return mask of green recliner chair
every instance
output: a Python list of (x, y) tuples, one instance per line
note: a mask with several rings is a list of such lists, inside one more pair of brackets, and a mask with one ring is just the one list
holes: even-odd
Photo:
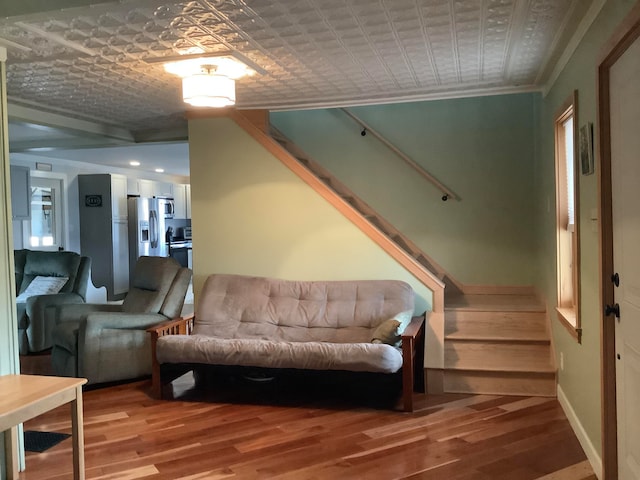
[[(52, 347), (52, 332), (55, 325), (55, 314), (57, 306), (65, 304), (85, 304), (91, 265), (91, 258), (68, 251), (38, 251), (23, 249), (14, 251), (15, 283), (17, 295), (17, 310), (19, 351), (21, 355), (43, 351)], [(58, 282), (57, 287), (50, 283), (46, 286), (46, 280), (55, 280), (67, 277), (66, 283)], [(45, 281), (38, 287), (41, 280)], [(57, 293), (45, 293), (53, 291)]]
[(192, 274), (190, 269), (182, 267), (175, 259), (168, 257), (140, 257), (136, 264), (128, 292), (122, 304), (92, 304), (60, 306), (57, 310), (56, 325), (53, 331), (52, 365), (54, 374), (61, 376), (84, 377), (92, 384), (139, 378), (151, 374), (151, 353), (150, 338), (147, 328), (180, 315)]

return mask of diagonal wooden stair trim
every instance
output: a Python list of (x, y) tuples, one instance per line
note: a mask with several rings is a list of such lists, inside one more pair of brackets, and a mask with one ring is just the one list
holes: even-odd
[[(445, 285), (436, 275), (427, 269), (386, 235), (364, 218), (358, 210), (346, 199), (342, 197), (331, 187), (326, 184), (301, 161), (285, 148), (275, 139), (257, 127), (239, 111), (231, 112), (231, 118), (264, 147), (353, 223), (403, 266), (407, 270), (432, 291), (444, 290)], [(436, 306), (434, 301), (433, 310)], [(332, 177), (331, 182), (335, 182)], [(443, 304), (440, 308), (444, 308)]]
[(293, 143), (288, 140), (283, 134), (271, 127), (271, 134), (284, 148), (342, 198), (351, 205), (370, 223), (393, 241), (425, 268), (430, 271), (445, 284), (447, 291), (456, 294), (462, 293), (462, 285), (452, 279), (448, 273), (413, 242), (382, 217), (368, 204), (356, 195), (343, 183), (338, 180), (332, 173), (316, 162), (311, 159)]
[(305, 166), (340, 196), (353, 206), (369, 222), (396, 243), (402, 249), (415, 259), (425, 268), (431, 272), (445, 284), (445, 296), (463, 294), (464, 286), (451, 277), (448, 272), (429, 256), (416, 244), (400, 231), (392, 224), (386, 220), (372, 207), (356, 195), (345, 184), (341, 182), (328, 170), (307, 156), (296, 144), (292, 142), (283, 134), (271, 126), (270, 132), (272, 137)]

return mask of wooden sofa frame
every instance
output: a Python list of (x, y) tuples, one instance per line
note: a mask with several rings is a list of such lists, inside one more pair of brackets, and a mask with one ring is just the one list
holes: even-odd
[[(425, 393), (423, 367), (424, 363), (425, 327), (426, 314), (412, 318), (402, 335), (402, 353), (403, 357), (402, 376), (402, 387), (403, 407), (405, 412), (414, 412), (413, 392)], [(151, 396), (157, 399), (162, 399), (164, 386), (191, 369), (194, 366), (185, 364), (183, 369), (163, 369), (156, 356), (157, 340), (161, 337), (167, 335), (188, 335), (192, 334), (195, 321), (195, 313), (159, 324), (146, 330), (151, 334), (152, 370), (152, 381)]]

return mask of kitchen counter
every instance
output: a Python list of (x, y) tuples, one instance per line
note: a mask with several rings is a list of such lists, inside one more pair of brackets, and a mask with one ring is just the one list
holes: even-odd
[(168, 245), (170, 249), (180, 249), (185, 248), (190, 249), (192, 248), (192, 244), (191, 240), (175, 240), (169, 243), (168, 244)]

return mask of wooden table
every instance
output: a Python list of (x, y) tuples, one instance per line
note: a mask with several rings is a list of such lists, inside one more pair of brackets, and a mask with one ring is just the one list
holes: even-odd
[(81, 480), (85, 479), (84, 464), (84, 448), (82, 394), (82, 385), (88, 381), (82, 378), (75, 378), (23, 375), (0, 376), (0, 431), (4, 431), (5, 445), (7, 464), (7, 480), (14, 480), (18, 479), (19, 464), (17, 442), (17, 426), (21, 423), (64, 404), (71, 403), (71, 412), (73, 449), (74, 479)]

